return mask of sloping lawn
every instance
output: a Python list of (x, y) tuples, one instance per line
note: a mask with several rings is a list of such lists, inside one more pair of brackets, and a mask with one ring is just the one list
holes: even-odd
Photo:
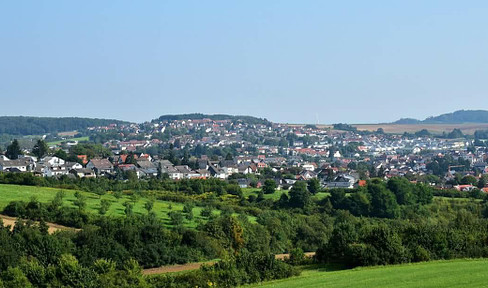
[[(29, 202), (33, 196), (41, 203), (47, 203), (53, 200), (57, 192), (63, 190), (65, 194), (63, 206), (76, 207), (73, 203), (75, 199), (75, 190), (65, 190), (57, 188), (13, 185), (0, 184), (0, 212), (12, 201), (21, 201)], [(116, 198), (113, 194), (108, 193), (100, 197), (100, 196), (93, 193), (78, 191), (86, 197), (87, 207), (87, 212), (94, 214), (98, 214), (100, 206), (101, 199), (106, 199), (110, 201), (111, 205), (106, 215), (111, 216), (125, 216), (125, 208), (124, 203), (131, 200), (130, 196), (125, 195), (120, 198)], [(175, 202), (155, 200), (152, 211), (168, 225), (170, 220), (168, 213), (172, 211), (183, 211), (184, 204)], [(190, 221), (185, 219), (184, 225), (187, 227), (196, 227), (198, 220), (206, 221), (204, 217), (200, 217), (200, 213), (203, 208), (195, 206), (193, 210), (194, 219)], [(134, 203), (133, 212), (137, 214), (147, 214), (147, 210), (143, 206), (149, 199), (141, 197)], [(219, 214), (220, 210), (213, 210), (213, 214)]]
[(478, 259), (466, 260), (437, 261), (400, 265), (358, 268), (350, 270), (334, 271), (330, 271), (316, 266), (307, 268), (303, 271), (301, 276), (254, 285), (247, 286), (245, 287), (288, 288), (292, 287), (307, 288), (325, 287), (338, 288), (385, 288), (390, 287), (399, 288), (416, 287), (414, 288), (455, 287), (463, 288), (470, 287), (488, 287), (488, 259)]

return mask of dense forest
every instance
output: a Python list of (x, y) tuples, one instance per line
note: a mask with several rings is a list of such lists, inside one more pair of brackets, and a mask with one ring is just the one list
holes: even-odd
[(442, 124), (461, 123), (488, 123), (488, 111), (482, 110), (460, 110), (452, 113), (448, 113), (433, 117), (430, 117), (421, 122), (423, 123), (432, 124), (437, 124), (444, 123)]
[(62, 117), (58, 118), (54, 117), (39, 117), (17, 116), (0, 116), (0, 134), (19, 135), (40, 135), (68, 131), (79, 130), (95, 126), (103, 126), (111, 124), (123, 124), (128, 122), (117, 120), (89, 118), (67, 117)]
[(411, 118), (402, 118), (392, 123), (395, 124), (448, 124), (471, 123), (488, 123), (488, 111), (482, 110), (459, 110), (454, 112), (442, 114), (437, 116), (433, 116), (429, 117), (424, 120), (419, 120)]

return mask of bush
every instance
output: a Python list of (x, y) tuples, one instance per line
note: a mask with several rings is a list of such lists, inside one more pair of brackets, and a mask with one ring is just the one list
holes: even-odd
[(292, 250), (291, 250), (289, 255), (290, 255), (289, 259), (287, 259), (287, 262), (292, 265), (301, 265), (305, 263), (307, 259), (305, 254), (301, 248), (296, 248)]
[(211, 216), (212, 215), (212, 211), (213, 211), (212, 207), (209, 206), (205, 207), (205, 208), (201, 210), (200, 215), (201, 217), (205, 217), (207, 218)]

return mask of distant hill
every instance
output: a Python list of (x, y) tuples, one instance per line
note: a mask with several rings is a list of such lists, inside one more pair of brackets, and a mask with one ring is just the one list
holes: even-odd
[(472, 123), (488, 123), (488, 111), (484, 110), (460, 110), (452, 113), (448, 113), (437, 116), (433, 116), (429, 117), (422, 121), (410, 118), (403, 118), (397, 121), (393, 122), (393, 124), (449, 124)]
[(152, 122), (166, 121), (183, 120), (199, 120), (203, 119), (220, 120), (228, 120), (235, 121), (240, 120), (247, 123), (252, 124), (260, 124), (267, 125), (272, 123), (264, 118), (259, 118), (251, 116), (247, 116), (219, 114), (210, 114), (192, 113), (190, 114), (163, 115), (156, 119), (152, 120)]
[(40, 135), (67, 131), (80, 130), (90, 127), (97, 126), (105, 126), (111, 124), (125, 124), (130, 122), (108, 119), (87, 118), (69, 117), (41, 117), (19, 116), (0, 116), (0, 134), (21, 135)]
[(394, 122), (392, 123), (394, 124), (416, 124), (421, 123), (421, 121), (416, 119), (410, 118), (402, 118)]
[(444, 124), (463, 123), (488, 123), (488, 111), (482, 110), (460, 110), (455, 112), (443, 114), (435, 117), (430, 117), (424, 120), (423, 123), (430, 124), (436, 124), (440, 123)]

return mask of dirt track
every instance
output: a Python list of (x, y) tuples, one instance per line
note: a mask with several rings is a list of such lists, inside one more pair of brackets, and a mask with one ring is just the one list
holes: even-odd
[[(72, 228), (61, 225), (56, 224), (47, 222), (45, 223), (49, 226), (48, 231), (51, 234), (59, 230), (69, 230), (78, 231), (79, 229)], [(12, 217), (3, 215), (0, 215), (0, 219), (4, 220), (3, 221), (3, 225), (5, 226), (9, 226), (9, 225), (13, 228), (17, 219), (16, 217)]]
[(205, 262), (191, 263), (179, 265), (173, 265), (165, 266), (154, 268), (144, 269), (143, 272), (144, 275), (152, 275), (168, 273), (195, 270), (199, 269), (203, 264), (212, 265), (216, 262), (210, 261), (212, 262)]
[[(203, 264), (211, 265), (217, 262), (213, 261), (209, 261), (211, 262), (205, 262), (191, 263), (180, 265), (175, 265), (165, 266), (154, 268), (144, 269), (143, 272), (144, 275), (152, 275), (168, 273), (177, 272), (196, 270), (200, 268)], [(278, 254), (274, 256), (276, 259), (283, 260), (289, 257), (289, 254)], [(311, 257), (315, 256), (315, 252), (308, 252), (304, 254), (307, 257)]]
[[(281, 260), (286, 260), (284, 259), (289, 258), (290, 254), (276, 254), (275, 257), (276, 259)], [(314, 257), (316, 253), (314, 252), (307, 252), (306, 254), (305, 252), (305, 257), (308, 258)]]

